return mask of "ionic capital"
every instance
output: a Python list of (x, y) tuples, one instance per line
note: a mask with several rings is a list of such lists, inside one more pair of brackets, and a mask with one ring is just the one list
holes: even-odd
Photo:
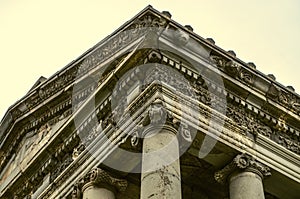
[(261, 177), (262, 179), (267, 176), (271, 176), (270, 169), (270, 168), (256, 160), (251, 156), (247, 154), (240, 154), (235, 157), (232, 162), (219, 171), (216, 172), (214, 177), (217, 182), (224, 184), (226, 183), (227, 179), (233, 172), (238, 171), (246, 171), (255, 173)]
[(94, 168), (87, 174), (81, 179), (76, 183), (73, 185), (73, 189), (71, 194), (71, 198), (74, 199), (81, 199), (83, 195), (83, 193), (88, 187), (92, 186), (109, 188), (110, 190), (113, 189), (112, 191), (119, 191), (121, 192), (125, 190), (127, 186), (127, 182), (126, 180), (122, 180), (111, 177), (108, 173), (98, 168)]
[(103, 170), (99, 168), (94, 168), (85, 176), (84, 180), (84, 184), (82, 188), (83, 193), (85, 189), (91, 185), (97, 186), (100, 187), (111, 187), (116, 190), (116, 191), (121, 192), (125, 191), (127, 186), (127, 181), (123, 179), (118, 179), (111, 176), (106, 172)]
[(72, 199), (81, 199), (81, 194), (82, 196), (81, 191), (81, 184), (79, 183), (75, 183), (77, 184), (73, 185), (73, 189), (71, 195)]

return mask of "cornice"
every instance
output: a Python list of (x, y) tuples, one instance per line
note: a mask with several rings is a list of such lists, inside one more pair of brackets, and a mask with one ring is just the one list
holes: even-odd
[[(237, 144), (235, 148), (240, 150), (246, 150), (252, 147), (254, 141), (250, 139), (249, 138), (247, 142), (244, 134), (243, 136), (243, 132), (240, 133), (240, 136), (236, 135), (232, 137), (229, 137), (235, 134), (233, 134), (228, 133), (232, 130), (228, 130), (227, 135), (225, 131), (223, 133), (225, 134), (220, 137), (220, 140), (224, 139), (225, 141), (226, 142), (234, 145)], [(133, 102), (132, 104), (136, 104), (130, 108), (130, 105), (126, 110), (130, 112), (133, 111), (137, 114), (135, 114), (131, 113), (131, 116), (136, 119), (140, 121), (142, 120), (138, 119), (139, 118), (144, 118), (143, 113), (147, 112), (145, 108), (146, 107), (148, 106), (150, 102), (146, 103), (146, 101), (152, 101), (156, 99), (156, 97), (154, 96), (160, 96), (162, 95), (152, 95), (152, 97), (146, 96), (140, 96), (140, 99), (135, 99), (145, 106), (140, 107), (141, 106), (137, 103)], [(128, 134), (132, 134), (126, 131), (128, 130), (131, 131), (130, 129), (134, 130), (134, 126), (132, 126), (132, 121), (129, 123), (124, 121), (128, 121), (128, 118), (125, 117), (118, 123), (119, 128), (117, 129), (122, 129), (123, 133), (125, 130)], [(184, 113), (188, 119), (186, 123), (190, 125), (194, 128), (197, 128), (203, 132), (206, 132), (202, 130), (205, 128), (205, 123), (204, 121), (203, 126), (202, 128), (202, 124), (195, 125), (195, 123), (198, 123), (196, 119), (197, 118), (188, 117), (189, 113)], [(166, 109), (167, 107), (167, 111), (171, 111), (173, 116), (179, 120), (181, 119), (183, 113), (179, 114), (181, 113), (172, 112), (176, 110), (174, 107), (176, 107), (176, 103), (167, 102)], [(120, 133), (116, 133), (115, 131), (113, 138), (120, 140), (116, 142), (113, 143), (121, 143), (126, 142), (121, 138), (125, 136)], [(152, 90), (151, 87), (155, 89), (155, 85), (153, 83), (153, 85), (146, 89), (144, 94), (148, 94), (150, 93), (146, 91)], [(164, 94), (164, 95), (168, 95), (167, 93), (169, 89), (170, 88), (164, 88), (161, 92), (165, 93)], [(136, 106), (141, 108), (137, 109), (134, 107)], [(238, 141), (235, 144), (234, 140)], [(137, 115), (141, 115), (138, 118)], [(240, 128), (237, 125), (236, 128)], [(171, 96), (167, 98), (172, 98)], [(243, 145), (242, 149), (240, 147)], [(107, 152), (108, 154), (111, 152)], [(122, 127), (119, 126), (120, 124)], [(234, 133), (237, 134), (237, 132)], [(228, 138), (225, 137), (228, 136)]]
[[(202, 122), (199, 124), (199, 118), (195, 118), (188, 112), (184, 112), (184, 108), (178, 112), (176, 112), (176, 102), (168, 101), (174, 98), (174, 96), (172, 97), (174, 90), (169, 86), (167, 84), (162, 87), (157, 87), (155, 82), (147, 88), (139, 98), (132, 102), (132, 107), (131, 105), (124, 110), (131, 112), (131, 116), (136, 119), (143, 117), (141, 113), (145, 112), (145, 108), (149, 105), (150, 101), (154, 100), (161, 95), (156, 95), (150, 94), (156, 91), (163, 92), (165, 96), (169, 96), (165, 99), (167, 104), (166, 107), (168, 111), (172, 112), (173, 117), (177, 118), (177, 120), (181, 120), (183, 113), (187, 119), (185, 122), (189, 125), (202, 131), (202, 132), (206, 132), (205, 129), (208, 130), (206, 125), (205, 118), (201, 118)], [(253, 140), (245, 138), (245, 131), (243, 130), (239, 133), (235, 132), (230, 134), (230, 129), (227, 133), (224, 129), (223, 134), (219, 139), (226, 142), (237, 146), (236, 149), (244, 149), (251, 148)], [(119, 144), (124, 142), (124, 135), (120, 133), (113, 132), (115, 128), (116, 123), (112, 121), (107, 127), (111, 129), (111, 133), (112, 139), (117, 139), (116, 144), (119, 143)], [(208, 106), (206, 106), (200, 102), (193, 101), (189, 102), (190, 100), (187, 99), (183, 101), (187, 102), (186, 106), (197, 107), (201, 106), (200, 110), (208, 109)], [(128, 128), (133, 129), (132, 122), (128, 122), (128, 119), (125, 117), (119, 121), (118, 126), (125, 126), (125, 128), (118, 128), (123, 130)], [(58, 179), (55, 179), (55, 182), (63, 183), (66, 178), (61, 175), (65, 176), (68, 172), (75, 171), (70, 167), (71, 170), (68, 171), (64, 170), (63, 173), (58, 176)], [(82, 125), (86, 127), (91, 127), (90, 131), (94, 132), (92, 129), (96, 129), (91, 126), (87, 122), (91, 121), (88, 116), (82, 124)], [(232, 126), (236, 126), (235, 128), (240, 129), (236, 124), (233, 123), (226, 126), (226, 128)], [(84, 131), (84, 128), (79, 127), (78, 129)], [(97, 138), (99, 134), (94, 134), (95, 138)], [(193, 103), (197, 103), (197, 105), (191, 106)], [(55, 183), (55, 185), (52, 189), (59, 185)], [(97, 108), (95, 112), (100, 112)], [(91, 118), (94, 113), (90, 113)], [(71, 165), (76, 165), (76, 164), (71, 162)], [(92, 139), (89, 140), (93, 140), (93, 137), (88, 136)], [(62, 152), (64, 151), (59, 149), (57, 150)], [(207, 114), (211, 111), (207, 110)], [(216, 127), (216, 131), (220, 128)], [(108, 155), (111, 152), (107, 151)], [(110, 118), (113, 120), (114, 117)], [(61, 146), (63, 148), (67, 148), (62, 146)], [(125, 116), (128, 116), (126, 113)]]
[[(45, 81), (26, 95), (12, 106), (9, 109), (1, 121), (0, 138), (2, 139), (3, 135), (9, 128), (19, 118), (27, 113), (32, 113), (32, 109), (46, 100), (58, 92), (69, 87), (73, 84), (75, 80), (84, 75), (116, 53), (118, 51), (131, 43), (143, 35), (146, 27), (158, 26), (163, 26), (166, 21), (166, 17), (162, 15), (158, 15), (156, 11), (150, 6), (148, 6), (132, 19), (123, 25), (108, 37), (104, 39), (86, 52), (74, 61)], [(130, 34), (122, 35), (127, 31), (131, 31)]]
[[(216, 87), (215, 92), (224, 95), (229, 99), (231, 104), (240, 108), (227, 114), (227, 116), (219, 114), (218, 117), (227, 119), (226, 128), (220, 138), (223, 141), (229, 145), (242, 150), (250, 148), (253, 143), (257, 134), (262, 135), (278, 144), (295, 153), (287, 153), (291, 156), (299, 153), (299, 133), (298, 129), (291, 126), (282, 119), (274, 117), (266, 111), (238, 96), (232, 91)], [(14, 113), (11, 123), (15, 122), (20, 118), (22, 114), (28, 116), (32, 113), (33, 107), (42, 106), (44, 100), (49, 100), (50, 96), (54, 97), (58, 93), (70, 88), (77, 72), (74, 68), (86, 74), (98, 67), (103, 61), (114, 55), (123, 48), (140, 38), (144, 34), (143, 31), (132, 36), (132, 38), (124, 42), (119, 46), (115, 47), (111, 44), (121, 37), (119, 31), (136, 25), (141, 31), (143, 27), (154, 25), (163, 26), (171, 19), (149, 7), (124, 26), (102, 43), (98, 44), (68, 66), (32, 91), (22, 100), (15, 105), (9, 112), (17, 109), (18, 106), (27, 100), (31, 104), (25, 106), (26, 111), (20, 115), (19, 110)], [(210, 42), (198, 36), (186, 27), (182, 27), (172, 20), (171, 23), (197, 39), (198, 41), (207, 46), (216, 54), (211, 54), (212, 60), (207, 60), (207, 64), (220, 69), (223, 73), (237, 82), (241, 82), (244, 87), (255, 87), (255, 80), (260, 79), (269, 88), (265, 90), (258, 88), (254, 89), (273, 102), (276, 109), (283, 110), (297, 119), (299, 119), (297, 111), (298, 101), (298, 96), (254, 69), (239, 60), (233, 55), (220, 49)], [(173, 60), (165, 54), (160, 54), (161, 56), (158, 61), (168, 65), (186, 75), (189, 79), (192, 87), (199, 97), (199, 101), (193, 100), (190, 101), (186, 100), (186, 106), (201, 107), (203, 115), (203, 121), (199, 124), (199, 118), (194, 118), (187, 113), (183, 112), (190, 120), (185, 122), (203, 132), (207, 132), (207, 122), (204, 116), (210, 113), (209, 107), (211, 100), (207, 94), (207, 90), (204, 86), (201, 79), (201, 74), (197, 73), (191, 69), (191, 67)], [(81, 129), (85, 129), (89, 132), (94, 132), (93, 136), (97, 136), (97, 132), (93, 126), (88, 124), (89, 118), (101, 112), (99, 106), (95, 111), (88, 116), (82, 123), (76, 132), (81, 133)], [(111, 72), (100, 84), (95, 93), (100, 93), (103, 88), (113, 76), (119, 72), (116, 70), (113, 75)], [(140, 109), (145, 101), (140, 100), (140, 102), (136, 101), (135, 105), (131, 105), (123, 110), (134, 112)], [(103, 122), (105, 126), (114, 126), (114, 117), (117, 115), (111, 114)], [(172, 87), (176, 89), (177, 84), (171, 84), (163, 89), (166, 95), (172, 96)], [(248, 120), (238, 120), (241, 114), (247, 115), (249, 111), (253, 116), (257, 116), (258, 120), (249, 117)], [(272, 138), (272, 134), (274, 130), (278, 130), (279, 135), (290, 136), (279, 139)], [(60, 151), (63, 155), (66, 146), (63, 145), (54, 150), (59, 155)], [(174, 116), (180, 119), (180, 114), (176, 112), (176, 108), (169, 105), (168, 108), (174, 111)], [(1, 123), (1, 131), (0, 136), (4, 136), (4, 127), (6, 122), (4, 118)], [(151, 97), (156, 88), (152, 86), (153, 91), (149, 92), (147, 97)], [(270, 125), (276, 125), (271, 132), (269, 131)], [(247, 127), (238, 126), (239, 122), (244, 123)], [(85, 103), (77, 110), (78, 112), (87, 104)], [(67, 121), (70, 123), (76, 113), (72, 113), (75, 114)], [(103, 52), (112, 51), (104, 56)], [(235, 133), (230, 132), (231, 129), (236, 129)], [(269, 97), (275, 96), (276, 101)], [(141, 95), (146, 94), (144, 89)], [(87, 142), (92, 142), (92, 140), (84, 140)], [(282, 154), (288, 154), (283, 150)], [(75, 135), (74, 131), (70, 138)], [(208, 81), (207, 84), (214, 84)], [(48, 143), (47, 147), (52, 144)], [(118, 69), (123, 66), (121, 64)], [(47, 91), (48, 86), (50, 90)], [(87, 125), (89, 129), (85, 128)]]
[[(107, 38), (88, 51), (79, 59), (71, 63), (71, 65), (65, 68), (40, 86), (28, 94), (27, 98), (29, 99), (30, 103), (24, 106), (28, 110), (35, 105), (32, 104), (39, 104), (41, 103), (40, 99), (47, 99), (49, 94), (60, 88), (68, 87), (68, 82), (72, 82), (79, 69), (84, 74), (86, 73), (96, 66), (105, 59), (102, 53), (106, 51), (105, 56), (113, 55), (115, 51), (114, 45), (110, 45), (116, 40), (114, 38), (118, 36), (120, 34), (121, 30), (133, 28), (139, 28), (151, 26), (151, 23), (157, 23), (158, 26), (164, 26), (164, 21), (170, 21), (174, 27), (175, 26), (181, 29), (191, 36), (195, 36), (199, 42), (211, 48), (213, 53), (217, 52), (217, 54), (212, 54), (211, 59), (216, 66), (230, 76), (243, 82), (248, 86), (254, 85), (254, 81), (260, 74), (255, 69), (251, 68), (246, 64), (241, 62), (231, 53), (226, 52), (224, 56), (224, 51), (220, 52), (220, 49), (210, 42), (193, 33), (190, 28), (184, 27), (176, 23), (167, 16), (162, 14), (150, 6), (148, 6), (129, 22), (120, 27), (110, 38)], [(277, 92), (278, 96), (275, 101), (275, 102), (286, 108), (297, 114), (298, 98), (295, 98), (295, 95), (291, 95), (289, 90), (283, 90)], [(265, 82), (271, 82), (271, 86), (273, 84), (270, 78), (263, 77)], [(115, 49), (119, 50), (122, 46), (127, 44), (127, 40)], [(16, 111), (14, 118), (19, 118), (15, 116), (20, 114), (20, 111)], [(155, 16), (152, 20), (148, 20), (149, 15)], [(278, 86), (273, 87), (273, 94), (277, 90)], [(297, 132), (293, 128), (289, 128), (293, 131)], [(51, 89), (46, 91), (48, 86)], [(3, 128), (5, 125), (4, 126), (5, 121), (3, 121)], [(110, 54), (106, 54), (109, 50)], [(270, 98), (267, 99), (274, 102)], [(51, 90), (52, 88), (56, 88), (52, 91)], [(269, 94), (264, 94), (268, 97)], [(142, 20), (147, 19), (146, 22)]]
[[(245, 136), (247, 136), (247, 132), (245, 127), (244, 129), (243, 126), (237, 127), (238, 126), (234, 122), (238, 122), (233, 119), (233, 123), (232, 121), (228, 121), (230, 125), (229, 126), (227, 125), (228, 128), (233, 128), (235, 132), (240, 132), (239, 135), (234, 135), (229, 133), (229, 130), (227, 134), (228, 135), (222, 137), (222, 139), (229, 140), (235, 144), (242, 149), (244, 149), (248, 147), (251, 147), (251, 142), (253, 141), (253, 137), (258, 136), (255, 134), (259, 133), (263, 133), (262, 134), (267, 137), (271, 135), (264, 133), (268, 132), (263, 130), (262, 132), (256, 131), (260, 129), (256, 127), (255, 128), (253, 132), (249, 132), (251, 136), (247, 139), (245, 139)], [(175, 68), (179, 66), (178, 70), (184, 73), (188, 74), (188, 76), (195, 80), (191, 80), (192, 83), (194, 81), (195, 84), (192, 84), (192, 85), (198, 94), (204, 97), (199, 99), (203, 99), (199, 102), (204, 104), (204, 107), (208, 108), (205, 104), (208, 105), (210, 104), (210, 99), (211, 98), (207, 97), (207, 93), (205, 89), (200, 85), (202, 84), (197, 85), (199, 81), (200, 75), (198, 74), (193, 74), (193, 72), (187, 69), (187, 68), (184, 70), (181, 68), (186, 66), (182, 65), (178, 65), (176, 62), (172, 61), (172, 62), (167, 61), (169, 58), (165, 56), (162, 56), (161, 59), (165, 60), (166, 62), (170, 64), (170, 66)], [(218, 92), (228, 96), (235, 104), (233, 107), (235, 107), (237, 103), (241, 105), (242, 105), (243, 109), (238, 108), (240, 111), (244, 109), (244, 108), (249, 111), (253, 111), (256, 114), (258, 114), (267, 118), (272, 122), (273, 120), (269, 116), (265, 116), (260, 110), (250, 105), (246, 102), (241, 100), (238, 98), (227, 92), (219, 90)], [(136, 99), (133, 104), (136, 104), (131, 108), (131, 111), (137, 110), (137, 108), (142, 106), (145, 105), (144, 101), (139, 99)], [(87, 118), (82, 124), (83, 128), (85, 126), (89, 126), (88, 121), (92, 119)], [(151, 92), (145, 90), (141, 95), (145, 95), (144, 94), (148, 95), (145, 99), (149, 97), (149, 93), (151, 96)], [(202, 123), (200, 126), (195, 126), (191, 124), (194, 128), (201, 128), (205, 129), (205, 121), (202, 127)], [(189, 123), (192, 121), (196, 121), (194, 122), (197, 123), (196, 118), (192, 119), (191, 117), (191, 120), (186, 122)], [(108, 81), (104, 81), (101, 85), (102, 89), (104, 86)], [(176, 88), (177, 84), (171, 84), (173, 85), (168, 85), (175, 88)], [(85, 129), (80, 127), (79, 125), (78, 131), (80, 134), (81, 129)], [(96, 109), (95, 112), (96, 114), (100, 112), (100, 110)], [(139, 71), (136, 69), (135, 75), (138, 75)], [(211, 111), (206, 111), (208, 112), (203, 112), (203, 115), (205, 115)], [(171, 76), (167, 74), (163, 75), (166, 77), (170, 77)], [(244, 121), (247, 123), (245, 124), (251, 124), (251, 122)], [(64, 150), (57, 149), (57, 151), (59, 151), (63, 152)], [(226, 136), (232, 136), (234, 136), (230, 138), (226, 138)], [(241, 112), (243, 115), (248, 118), (248, 116)], [(90, 113), (90, 116), (95, 115), (94, 113)], [(99, 93), (101, 89), (98, 88), (97, 91)], [(165, 89), (165, 94), (169, 93)], [(191, 107), (196, 107), (199, 105), (194, 105)], [(236, 139), (237, 143), (232, 141)], [(189, 106), (192, 104), (188, 103), (187, 105)], [(61, 146), (62, 148), (66, 148), (67, 147)], [(164, 70), (160, 72), (164, 73)], [(226, 134), (226, 131), (222, 132)], [(236, 114), (234, 112), (233, 116)], [(119, 112), (123, 112), (121, 111), (116, 111)], [(250, 121), (251, 117), (249, 116)], [(218, 90), (218, 88), (214, 89)], [(179, 92), (178, 95), (180, 96)], [(134, 79), (131, 80), (134, 81)], [(185, 113), (188, 114), (190, 113)]]

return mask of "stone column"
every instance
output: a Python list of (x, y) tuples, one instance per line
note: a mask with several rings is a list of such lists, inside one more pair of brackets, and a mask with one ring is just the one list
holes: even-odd
[(177, 130), (166, 122), (167, 116), (166, 112), (161, 102), (159, 101), (152, 104), (149, 111), (150, 124), (144, 130), (142, 166), (141, 181), (141, 199), (146, 199), (150, 198), (153, 199), (181, 199), (181, 178), (180, 173), (179, 150), (179, 146), (177, 136), (176, 137)]
[(127, 181), (111, 177), (108, 173), (99, 168), (95, 168), (88, 173), (83, 180), (84, 182), (82, 183), (81, 194), (79, 191), (78, 184), (77, 186), (75, 185), (73, 190), (72, 199), (80, 199), (82, 194), (82, 199), (115, 199), (115, 193), (119, 191), (120, 192), (125, 191), (125, 190), (127, 186)]
[(218, 182), (223, 183), (229, 182), (229, 189), (230, 199), (265, 199), (264, 194), (263, 183), (262, 181), (265, 176), (271, 175), (270, 170), (268, 167), (257, 161), (249, 155), (245, 154), (237, 155), (232, 162), (220, 171), (216, 172), (215, 178)]

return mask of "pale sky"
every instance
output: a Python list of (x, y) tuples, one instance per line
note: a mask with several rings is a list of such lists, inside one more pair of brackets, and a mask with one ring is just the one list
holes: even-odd
[(300, 0), (254, 0), (250, 1), (242, 0), (141, 0), (100, 1), (89, 0), (0, 0), (0, 58), (1, 62), (0, 85), (1, 96), (0, 101), (0, 121), (10, 105), (23, 97), (40, 76), (49, 77), (72, 61), (134, 16), (145, 7), (150, 4), (159, 11), (168, 10), (172, 15), (172, 19), (183, 25), (191, 25), (196, 33), (205, 38), (209, 37), (213, 38), (218, 46), (226, 50), (234, 50), (238, 57), (246, 62), (254, 62), (259, 70), (266, 74), (274, 74), (279, 82), (286, 86), (291, 85), (300, 93), (299, 63), (300, 53)]

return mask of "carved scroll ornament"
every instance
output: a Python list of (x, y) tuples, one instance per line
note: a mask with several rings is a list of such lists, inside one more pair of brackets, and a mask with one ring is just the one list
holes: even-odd
[(222, 184), (226, 183), (229, 176), (235, 171), (249, 171), (255, 173), (261, 177), (261, 178), (266, 177), (271, 175), (270, 170), (270, 168), (256, 160), (251, 156), (247, 154), (240, 154), (235, 157), (232, 162), (219, 171), (215, 173), (215, 177), (214, 175), (216, 181)]

